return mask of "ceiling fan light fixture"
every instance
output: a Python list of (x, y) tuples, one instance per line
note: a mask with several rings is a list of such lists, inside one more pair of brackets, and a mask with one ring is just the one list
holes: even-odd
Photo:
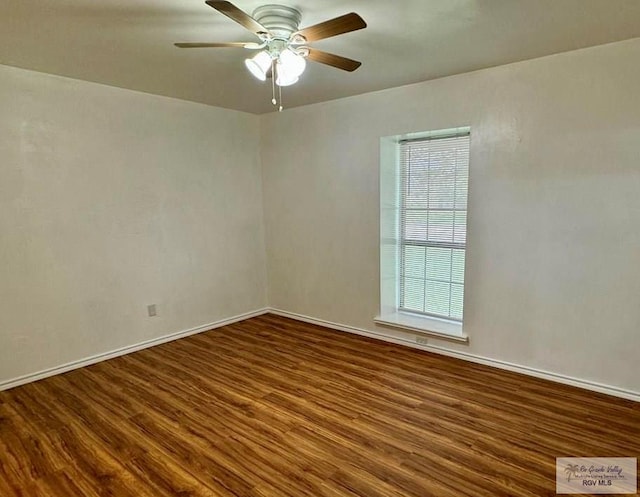
[(245, 60), (245, 65), (250, 72), (258, 79), (261, 81), (266, 81), (266, 76), (272, 64), (272, 60), (270, 55), (265, 51), (261, 51), (253, 57)]
[(238, 47), (259, 51), (255, 56), (245, 59), (245, 66), (257, 79), (264, 82), (269, 76), (272, 93), (272, 103), (277, 106), (276, 89), (279, 96), (279, 110), (282, 110), (282, 87), (292, 85), (298, 82), (306, 67), (306, 59), (350, 72), (360, 67), (361, 63), (355, 60), (308, 47), (310, 43), (359, 30), (367, 26), (364, 20), (357, 14), (352, 12), (299, 30), (301, 15), (299, 10), (285, 5), (267, 4), (254, 9), (253, 17), (226, 0), (205, 0), (206, 4), (237, 23), (258, 37), (259, 42), (236, 42), (174, 43), (179, 48)]

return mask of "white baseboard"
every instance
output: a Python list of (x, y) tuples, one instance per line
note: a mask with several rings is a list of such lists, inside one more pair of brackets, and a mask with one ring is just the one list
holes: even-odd
[(0, 391), (5, 390), (103, 361), (206, 331), (210, 330), (269, 313), (333, 329), (431, 352), (472, 362), (548, 380), (618, 397), (640, 402), (640, 393), (615, 387), (593, 382), (503, 361), (452, 350), (438, 346), (418, 343), (381, 332), (367, 330), (277, 309), (271, 308), (264, 308), (161, 337), (85, 358), (65, 364), (5, 381), (0, 382)]
[(193, 328), (181, 331), (114, 350), (85, 358), (58, 366), (12, 379), (0, 382), (0, 391), (6, 390), (12, 388), (49, 377), (120, 356), (182, 338), (231, 324), (264, 314), (270, 311), (267, 307)]
[(503, 361), (484, 357), (464, 352), (460, 352), (438, 346), (418, 343), (387, 334), (332, 322), (278, 309), (270, 308), (269, 312), (273, 314), (325, 327), (402, 345), (443, 355), (493, 367), (551, 381), (634, 401), (640, 402), (640, 393), (602, 384), (563, 375)]

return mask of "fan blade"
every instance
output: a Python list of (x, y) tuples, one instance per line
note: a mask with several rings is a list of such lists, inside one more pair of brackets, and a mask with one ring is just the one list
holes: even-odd
[(346, 71), (353, 72), (361, 66), (361, 62), (337, 55), (314, 49), (309, 49), (308, 59), (324, 64), (338, 68)]
[(256, 43), (242, 42), (217, 43), (213, 43), (175, 43), (174, 46), (181, 48), (210, 48), (227, 47), (250, 48), (256, 48), (260, 46), (260, 45)]
[(324, 39), (338, 35), (365, 28), (367, 25), (363, 19), (356, 13), (350, 13), (345, 15), (335, 18), (301, 30), (296, 33), (303, 36), (308, 42), (312, 42)]
[(268, 33), (268, 30), (254, 19), (243, 11), (228, 1), (214, 0), (207, 0), (205, 3), (233, 20), (255, 34), (264, 34)]

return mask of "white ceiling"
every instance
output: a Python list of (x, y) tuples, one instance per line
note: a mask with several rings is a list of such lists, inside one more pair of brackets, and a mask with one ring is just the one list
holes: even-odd
[[(362, 67), (352, 74), (311, 62), (298, 84), (284, 89), (284, 107), (299, 106), (571, 50), (640, 36), (640, 0), (394, 0), (280, 0), (302, 11), (304, 27), (353, 11), (359, 13), (369, 25), (366, 29), (314, 43), (314, 47), (363, 61)], [(243, 49), (177, 49), (172, 42), (219, 41), (255, 41), (253, 35), (200, 0), (0, 0), (0, 63), (50, 73), (255, 113), (271, 112), (270, 84), (260, 83), (247, 72), (242, 61), (250, 52)], [(235, 0), (235, 5), (249, 13), (267, 0)]]

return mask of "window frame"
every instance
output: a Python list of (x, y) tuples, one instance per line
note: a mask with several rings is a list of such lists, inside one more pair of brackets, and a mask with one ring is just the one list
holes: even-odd
[[(374, 322), (378, 325), (390, 327), (415, 334), (417, 343), (421, 343), (423, 335), (450, 341), (468, 343), (469, 339), (463, 328), (463, 323), (454, 319), (402, 309), (400, 307), (400, 252), (401, 248), (400, 203), (401, 168), (400, 147), (401, 142), (407, 140), (446, 137), (469, 134), (469, 151), (471, 155), (472, 145), (471, 129), (468, 125), (444, 130), (389, 136), (380, 138), (380, 307), (378, 315), (374, 317)], [(464, 245), (465, 253), (465, 275), (464, 284), (467, 284), (466, 272), (468, 248), (468, 239)]]

